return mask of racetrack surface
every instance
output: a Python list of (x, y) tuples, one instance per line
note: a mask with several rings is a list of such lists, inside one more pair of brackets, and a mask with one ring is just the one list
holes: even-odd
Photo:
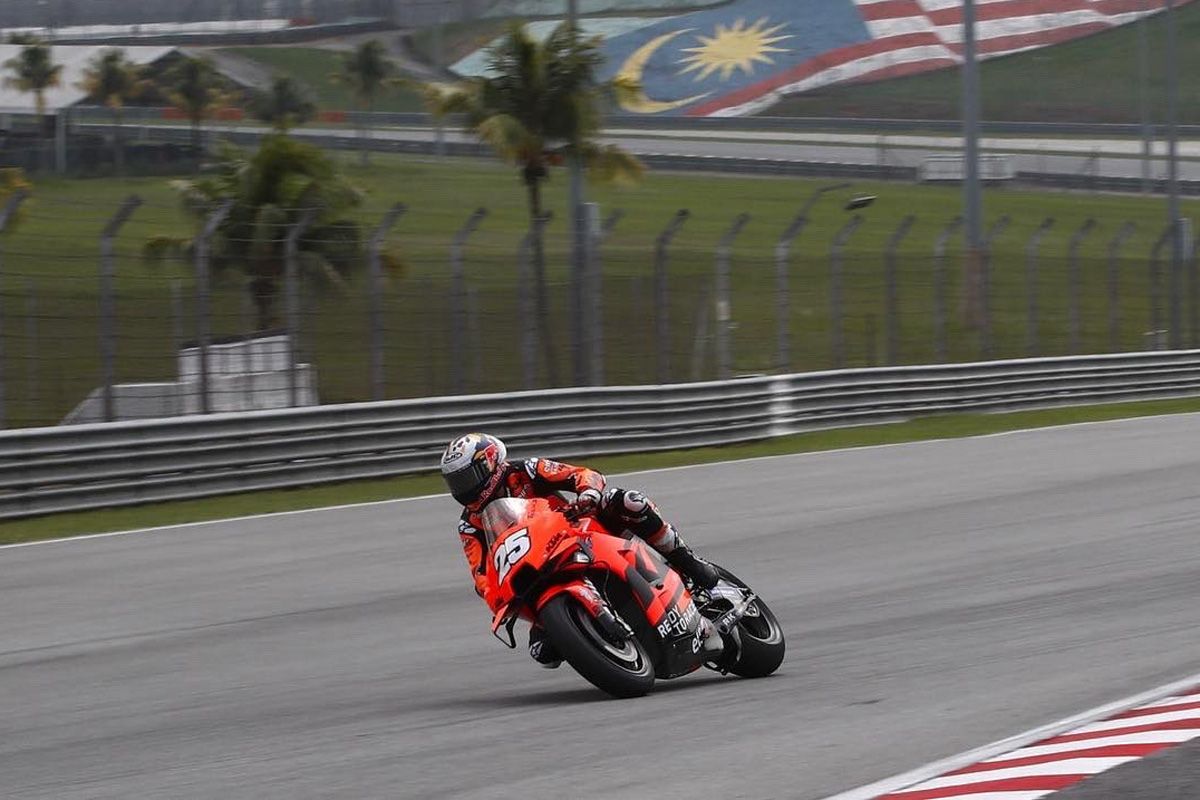
[(706, 673), (666, 683), (649, 699), (607, 701), (566, 667), (550, 673), (494, 642), (458, 551), (453, 503), (443, 498), (199, 525), (131, 535), (0, 549), (0, 770), (5, 798), (217, 797), (296, 798), (788, 797), (821, 798), (1199, 671), (1196, 534), (1200, 513), (1199, 415), (1181, 415), (958, 440), (805, 455), (647, 473), (616, 481), (648, 490), (697, 547), (750, 582), (766, 596), (788, 631), (789, 657), (775, 677), (751, 682)]

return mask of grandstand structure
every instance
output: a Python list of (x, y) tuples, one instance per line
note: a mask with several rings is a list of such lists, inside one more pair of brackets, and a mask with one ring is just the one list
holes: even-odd
[(475, 18), (489, 12), (496, 4), (495, 0), (184, 0), (168, 3), (155, 0), (0, 0), (0, 28), (32, 28), (46, 30), (100, 26), (192, 25), (218, 22), (278, 20), (293, 24), (300, 23), (327, 25), (353, 20), (385, 20), (402, 27), (417, 26)]

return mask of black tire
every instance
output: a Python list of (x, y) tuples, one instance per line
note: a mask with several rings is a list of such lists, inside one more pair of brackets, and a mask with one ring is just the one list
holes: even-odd
[[(728, 668), (729, 672), (742, 677), (752, 678), (765, 677), (775, 672), (784, 660), (786, 646), (783, 631), (775, 615), (761, 598), (756, 598), (738, 625), (741, 647), (741, 652), (737, 662)], [(724, 579), (742, 588), (750, 588), (727, 570), (718, 566), (719, 571)]]
[(619, 649), (604, 639), (590, 615), (576, 599), (564, 593), (552, 599), (541, 611), (539, 620), (552, 644), (568, 663), (582, 676), (596, 687), (615, 697), (622, 698), (643, 696), (652, 690), (655, 679), (653, 664), (644, 647), (636, 637), (631, 637), (623, 649)]

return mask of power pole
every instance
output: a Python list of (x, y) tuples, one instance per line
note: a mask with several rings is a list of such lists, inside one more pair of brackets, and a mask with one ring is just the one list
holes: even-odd
[(982, 202), (979, 171), (979, 81), (975, 31), (975, 0), (965, 0), (963, 8), (963, 36), (964, 54), (962, 100), (964, 147), (964, 203), (965, 233), (967, 248), (967, 303), (968, 325), (981, 326), (984, 320), (984, 259), (982, 235)]
[(1178, 39), (1175, 14), (1175, 0), (1166, 0), (1166, 15), (1167, 37), (1166, 47), (1167, 71), (1168, 203), (1168, 213), (1172, 244), (1171, 278), (1169, 282), (1172, 292), (1170, 300), (1170, 346), (1174, 349), (1182, 348), (1182, 301), (1184, 246), (1184, 226), (1180, 217), (1180, 204), (1178, 174), (1178, 132), (1177, 128), (1179, 91), (1178, 68)]
[(1148, 55), (1148, 34), (1147, 29), (1149, 12), (1146, 6), (1147, 0), (1142, 0), (1141, 12), (1137, 22), (1138, 46), (1138, 80), (1139, 110), (1142, 144), (1141, 190), (1143, 194), (1150, 193), (1152, 186), (1151, 160), (1152, 156), (1152, 135), (1150, 127), (1148, 89), (1149, 78)]
[[(573, 373), (573, 384), (579, 386), (587, 383), (586, 349), (584, 345), (584, 303), (591, 301), (584, 296), (588, 267), (586, 219), (582, 160), (579, 153), (573, 149), (570, 158), (570, 215), (572, 252), (570, 290), (571, 304), (571, 344)], [(578, 0), (567, 0), (567, 24), (577, 33), (579, 24), (578, 9)]]

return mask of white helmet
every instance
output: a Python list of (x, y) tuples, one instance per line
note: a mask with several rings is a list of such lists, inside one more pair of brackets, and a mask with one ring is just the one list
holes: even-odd
[(457, 502), (473, 509), (481, 508), (492, 499), (503, 474), (508, 450), (502, 440), (487, 434), (471, 433), (454, 439), (446, 448), (441, 459), (441, 472), (451, 494)]

